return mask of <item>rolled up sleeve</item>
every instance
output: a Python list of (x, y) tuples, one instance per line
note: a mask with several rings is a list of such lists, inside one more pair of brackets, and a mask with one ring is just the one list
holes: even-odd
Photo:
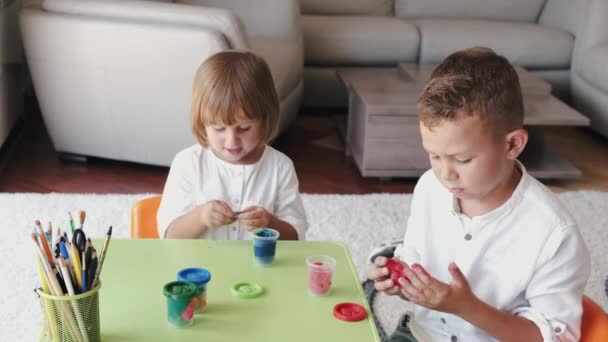
[(545, 246), (542, 259), (543, 263), (534, 274), (526, 290), (526, 297), (529, 307), (519, 307), (513, 310), (513, 314), (528, 319), (537, 325), (542, 335), (544, 341), (578, 341), (580, 337), (580, 332), (582, 313), (582, 298), (585, 286), (590, 273), (590, 258), (583, 240), (576, 226), (569, 226), (555, 231)]

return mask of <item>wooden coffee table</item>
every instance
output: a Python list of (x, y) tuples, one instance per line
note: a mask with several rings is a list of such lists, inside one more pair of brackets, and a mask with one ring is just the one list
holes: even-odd
[[(352, 154), (354, 160), (364, 177), (417, 177), (430, 168), (428, 157), (422, 147), (417, 110), (417, 100), (436, 65), (401, 64), (396, 68), (362, 68), (342, 69), (338, 71), (338, 76), (346, 86), (349, 94), (349, 104), (345, 138), (347, 153)], [(564, 179), (581, 177), (581, 172), (566, 160), (561, 159), (544, 144), (543, 126), (589, 126), (589, 119), (551, 95), (551, 84), (521, 68), (516, 67), (521, 82), (525, 111), (524, 125), (530, 134), (528, 146), (520, 158), (531, 175), (543, 179)]]

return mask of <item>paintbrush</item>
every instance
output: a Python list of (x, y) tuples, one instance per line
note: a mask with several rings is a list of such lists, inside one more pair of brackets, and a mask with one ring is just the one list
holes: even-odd
[(101, 253), (97, 269), (94, 277), (92, 280), (92, 286), (93, 288), (97, 285), (103, 265), (104, 262), (107, 256), (108, 250), (109, 245), (112, 233), (112, 226), (110, 226), (107, 232), (103, 247), (101, 251)]
[(86, 216), (86, 212), (83, 210), (78, 210), (79, 218), (80, 229), (83, 229), (83, 227), (85, 220)]

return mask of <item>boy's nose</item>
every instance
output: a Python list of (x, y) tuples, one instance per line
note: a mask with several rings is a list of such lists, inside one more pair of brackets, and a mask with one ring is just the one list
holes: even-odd
[(457, 175), (452, 168), (448, 165), (442, 165), (441, 168), (440, 173), (440, 177), (444, 180), (449, 181), (453, 180), (457, 178)]

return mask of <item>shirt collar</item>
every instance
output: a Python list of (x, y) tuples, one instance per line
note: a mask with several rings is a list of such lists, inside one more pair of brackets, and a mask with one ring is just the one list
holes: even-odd
[(225, 161), (215, 154), (215, 153), (210, 147), (204, 148), (207, 152), (207, 153), (215, 163), (219, 164), (220, 166), (229, 170), (240, 170), (253, 168), (257, 166), (264, 159), (267, 154), (268, 146), (264, 145), (264, 150), (258, 161), (252, 164), (233, 164)]

